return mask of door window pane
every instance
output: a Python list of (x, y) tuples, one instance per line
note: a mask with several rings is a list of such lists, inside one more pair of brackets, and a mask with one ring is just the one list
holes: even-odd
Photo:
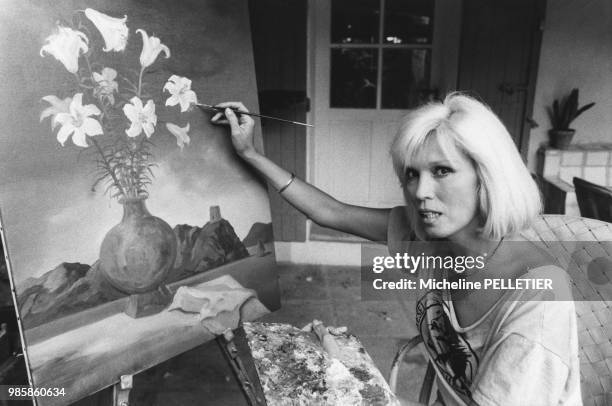
[(383, 43), (406, 44), (430, 44), (432, 41), (433, 13), (434, 1), (430, 0), (385, 0), (384, 34), (383, 39)]
[(431, 51), (428, 49), (384, 49), (383, 54), (382, 93), (382, 108), (402, 109), (414, 107), (427, 99), (427, 92), (429, 85), (429, 76), (431, 60)]
[(367, 43), (371, 44), (378, 43), (380, 11), (379, 10), (379, 0), (333, 0), (332, 5), (331, 28), (331, 43)]
[(331, 49), (331, 70), (330, 93), (330, 107), (351, 108), (376, 108), (377, 70), (377, 64), (378, 50), (374, 49), (344, 48)]

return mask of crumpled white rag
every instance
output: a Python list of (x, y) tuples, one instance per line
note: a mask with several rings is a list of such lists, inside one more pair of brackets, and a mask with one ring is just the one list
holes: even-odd
[(183, 286), (178, 289), (174, 296), (173, 301), (168, 310), (180, 310), (191, 313), (199, 313), (199, 320), (202, 322), (203, 326), (216, 335), (222, 334), (225, 330), (237, 328), (240, 321), (240, 309), (243, 304), (251, 298), (256, 297), (256, 292), (250, 289), (230, 287), (224, 284), (217, 285), (192, 287)]

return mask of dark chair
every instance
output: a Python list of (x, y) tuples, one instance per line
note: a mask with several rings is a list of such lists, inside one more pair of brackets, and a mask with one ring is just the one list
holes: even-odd
[(574, 177), (573, 182), (581, 215), (583, 217), (591, 218), (608, 222), (612, 222), (612, 189), (592, 183), (580, 178)]

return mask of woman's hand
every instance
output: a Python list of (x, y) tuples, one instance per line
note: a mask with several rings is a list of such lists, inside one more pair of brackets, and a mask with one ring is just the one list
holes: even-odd
[[(231, 139), (237, 154), (247, 163), (265, 177), (276, 190), (283, 190), (282, 197), (313, 221), (322, 226), (332, 228), (366, 238), (375, 241), (385, 241), (387, 234), (387, 228), (390, 210), (366, 208), (347, 204), (338, 201), (319, 189), (297, 178), (290, 172), (282, 168), (262, 154), (255, 150), (253, 136), (254, 121), (249, 115), (239, 115), (240, 111), (249, 112), (241, 102), (224, 102), (215, 107), (225, 108), (225, 112), (219, 112), (211, 118), (212, 123), (229, 125), (231, 129)], [(288, 188), (284, 187), (289, 184)]]
[(225, 108), (226, 111), (217, 113), (212, 117), (211, 122), (215, 124), (230, 124), (232, 143), (238, 155), (244, 158), (256, 152), (254, 145), (253, 136), (254, 121), (249, 115), (242, 115), (238, 118), (232, 109), (236, 109), (239, 111), (248, 112), (248, 109), (240, 102), (223, 102), (215, 106)]

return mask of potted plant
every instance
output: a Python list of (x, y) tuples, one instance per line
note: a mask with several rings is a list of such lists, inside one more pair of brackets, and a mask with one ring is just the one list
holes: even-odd
[(548, 109), (552, 127), (549, 131), (550, 143), (552, 147), (564, 150), (568, 148), (575, 133), (575, 129), (570, 128), (570, 124), (581, 114), (594, 106), (594, 101), (579, 108), (578, 105), (579, 90), (575, 87), (568, 95), (559, 100), (554, 101), (552, 107)]

